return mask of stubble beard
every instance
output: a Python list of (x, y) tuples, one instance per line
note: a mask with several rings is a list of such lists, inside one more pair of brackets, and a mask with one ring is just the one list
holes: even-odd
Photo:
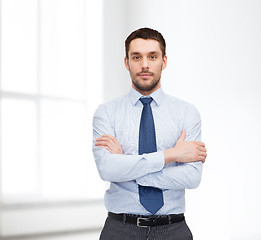
[(136, 81), (135, 82), (132, 78), (132, 82), (136, 88), (137, 89), (143, 92), (150, 92), (155, 88), (156, 88), (160, 80), (160, 78), (157, 80), (152, 82), (151, 84), (147, 85), (142, 85), (140, 82)]
[[(132, 72), (130, 72), (130, 77), (131, 75), (132, 82), (136, 89), (142, 92), (153, 92), (154, 89), (156, 89), (159, 83), (161, 78), (161, 74), (160, 73), (158, 77), (157, 75), (157, 79), (154, 79), (155, 74), (153, 73), (151, 73), (152, 80), (138, 80), (139, 75), (140, 73), (135, 75), (134, 76)], [(151, 83), (149, 84), (143, 84), (143, 81), (148, 81)], [(148, 72), (144, 72), (142, 73), (146, 73)]]

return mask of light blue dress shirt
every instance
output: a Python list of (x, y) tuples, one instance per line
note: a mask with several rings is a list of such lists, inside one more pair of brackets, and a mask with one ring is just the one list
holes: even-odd
[[(154, 118), (156, 134), (157, 148), (157, 152), (148, 154), (138, 155), (138, 149), (139, 129), (141, 114), (143, 106), (139, 99), (142, 95), (131, 87), (130, 92), (107, 103), (100, 105), (95, 112), (93, 120), (93, 152), (97, 167), (102, 180), (111, 182), (110, 187), (105, 194), (105, 205), (108, 211), (116, 213), (128, 213), (144, 215), (151, 215), (140, 203), (139, 200), (138, 185), (158, 187), (163, 190), (164, 206), (156, 213), (157, 215), (185, 213), (185, 189), (189, 189), (196, 188), (200, 183), (202, 172), (202, 162), (189, 163), (185, 164), (175, 162), (165, 165), (163, 150), (174, 147), (181, 134), (183, 128), (186, 132), (186, 141), (194, 140), (199, 141), (201, 137), (201, 122), (199, 113), (194, 106), (186, 102), (165, 94), (161, 88), (154, 92), (150, 95), (153, 99), (151, 106)], [(94, 145), (96, 139), (104, 134), (108, 134), (116, 137), (122, 148), (124, 154), (112, 154), (104, 148), (99, 148)]]

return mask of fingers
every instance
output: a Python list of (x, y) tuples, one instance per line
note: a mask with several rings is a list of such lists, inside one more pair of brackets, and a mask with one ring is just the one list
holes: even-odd
[(205, 143), (200, 141), (190, 141), (197, 145), (205, 148)]
[(186, 133), (184, 129), (183, 131), (182, 129), (181, 134), (177, 142), (180, 142), (185, 141), (186, 135)]
[(118, 143), (115, 137), (108, 135), (102, 135), (102, 137), (97, 138), (96, 141), (95, 145), (105, 145), (109, 146), (109, 144), (118, 144)]
[(116, 138), (114, 136), (108, 135), (103, 135), (95, 140), (98, 142), (99, 141), (106, 141), (113, 142), (117, 142)]
[(193, 141), (186, 141), (188, 142), (184, 142), (184, 144), (190, 144), (193, 153), (192, 158), (187, 162), (194, 162), (201, 161), (203, 163), (205, 162), (207, 155), (207, 149), (205, 148), (205, 144), (203, 142)]
[[(181, 134), (177, 142), (178, 144), (178, 142), (182, 142), (185, 141), (186, 136), (186, 132), (187, 131), (183, 130), (182, 129)], [(200, 146), (205, 147), (205, 143), (200, 141), (190, 141)]]
[(95, 144), (97, 146), (102, 147), (102, 146), (106, 148), (107, 146), (107, 148), (111, 148), (115, 142), (112, 136), (108, 135), (102, 135), (102, 137), (97, 138)]
[(104, 148), (108, 150), (108, 151), (112, 153), (112, 147), (113, 147), (111, 143), (109, 141), (105, 140), (103, 140), (99, 139), (99, 141), (98, 139), (96, 143), (95, 141), (95, 146), (99, 147), (100, 148)]
[(115, 137), (111, 135), (105, 134), (103, 134), (102, 137), (108, 138), (113, 140), (116, 141), (117, 141)]
[(107, 141), (100, 140), (96, 142), (95, 145), (98, 146), (103, 146), (101, 145), (105, 146), (109, 146), (111, 144), (109, 143), (111, 142)]
[(104, 145), (96, 146), (99, 148), (104, 148), (110, 152), (111, 153), (113, 153), (112, 149)]
[(198, 161), (202, 161), (204, 163), (206, 159), (207, 155), (207, 151), (206, 148), (201, 147), (199, 150), (199, 152)]
[(205, 144), (203, 142), (199, 142), (197, 149), (198, 149), (199, 153), (199, 161), (202, 161), (204, 163), (206, 159), (207, 155), (207, 149), (205, 148)]
[(197, 149), (200, 153), (201, 152), (206, 153), (207, 151), (207, 149), (206, 148), (199, 145), (198, 144)]
[(110, 135), (105, 134), (100, 137), (96, 139), (95, 146), (102, 148), (104, 148), (111, 152), (109, 153), (116, 154), (120, 154), (124, 153), (122, 151), (121, 145), (120, 145), (115, 137)]
[(203, 164), (205, 161), (206, 157), (202, 156), (199, 156), (198, 159), (199, 162), (200, 160)]

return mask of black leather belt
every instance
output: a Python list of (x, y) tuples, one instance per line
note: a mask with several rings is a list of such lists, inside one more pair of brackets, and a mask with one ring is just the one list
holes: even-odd
[(184, 214), (180, 214), (162, 215), (156, 215), (146, 216), (130, 214), (117, 214), (110, 212), (108, 214), (109, 217), (122, 222), (125, 223), (129, 223), (134, 224), (140, 227), (151, 227), (163, 225), (171, 224), (183, 221), (184, 220), (185, 220)]

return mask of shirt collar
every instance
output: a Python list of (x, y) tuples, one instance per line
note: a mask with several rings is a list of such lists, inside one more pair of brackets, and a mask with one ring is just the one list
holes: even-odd
[[(135, 105), (136, 105), (140, 98), (144, 96), (143, 95), (137, 91), (132, 87), (131, 88), (130, 92), (129, 90), (129, 96), (130, 100), (134, 106)], [(161, 105), (160, 104), (164, 96), (164, 93), (161, 86), (160, 88), (156, 90), (156, 91), (149, 95), (150, 96), (151, 96), (156, 103), (157, 105)], [(146, 97), (148, 97), (147, 95)]]

